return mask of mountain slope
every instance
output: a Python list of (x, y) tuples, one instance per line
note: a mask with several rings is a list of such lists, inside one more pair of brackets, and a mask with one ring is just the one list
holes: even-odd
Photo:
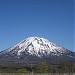
[(29, 62), (36, 63), (40, 61), (42, 59), (43, 59), (49, 62), (49, 63), (52, 62), (65, 61), (66, 60), (72, 62), (74, 62), (75, 58), (74, 53), (75, 55), (75, 53), (68, 50), (62, 47), (51, 42), (46, 39), (37, 37), (30, 37), (22, 41), (16, 45), (5, 50), (1, 52), (0, 53), (0, 61), (6, 61), (4, 62), (8, 61), (7, 62), (11, 61), (20, 62), (18, 61), (23, 62)]

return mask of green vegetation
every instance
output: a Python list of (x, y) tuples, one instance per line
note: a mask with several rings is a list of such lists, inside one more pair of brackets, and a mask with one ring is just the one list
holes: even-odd
[(63, 62), (57, 65), (55, 64), (47, 64), (47, 62), (43, 61), (39, 62), (36, 66), (32, 66), (26, 67), (24, 65), (24, 67), (17, 65), (19, 66), (15, 65), (15, 67), (13, 66), (8, 66), (0, 65), (0, 73), (75, 73), (75, 63), (70, 63), (66, 61)]
[(17, 72), (24, 73), (29, 73), (29, 72), (26, 68), (22, 68), (17, 70), (19, 71)]
[(68, 62), (64, 61), (63, 63), (59, 64), (59, 67), (58, 68), (59, 72), (66, 72), (64, 73), (68, 72), (72, 72), (73, 68), (72, 70), (72, 64), (71, 64)]
[(40, 62), (35, 68), (35, 72), (38, 73), (48, 73), (48, 64), (45, 62)]

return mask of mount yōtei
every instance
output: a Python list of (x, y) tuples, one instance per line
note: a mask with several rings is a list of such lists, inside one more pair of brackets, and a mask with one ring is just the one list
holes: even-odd
[(75, 62), (75, 53), (64, 48), (51, 42), (46, 39), (37, 37), (30, 37), (22, 41), (14, 46), (7, 49), (1, 52), (0, 53), (0, 62), (11, 62), (20, 63), (18, 62), (23, 63), (28, 63), (28, 62), (32, 63), (36, 63), (43, 59), (47, 61), (49, 63), (55, 63), (60, 61), (64, 61)]

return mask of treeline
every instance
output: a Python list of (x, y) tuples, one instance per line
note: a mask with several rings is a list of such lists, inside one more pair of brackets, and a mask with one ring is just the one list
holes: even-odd
[(13, 67), (15, 66), (11, 67), (9, 66), (7, 67), (3, 65), (4, 66), (0, 65), (0, 73), (32, 73), (30, 72), (35, 73), (75, 73), (75, 63), (70, 63), (66, 61), (63, 62), (57, 65), (47, 64), (47, 62), (43, 61), (39, 62), (36, 66), (33, 66), (31, 63), (30, 67), (16, 67), (18, 66)]

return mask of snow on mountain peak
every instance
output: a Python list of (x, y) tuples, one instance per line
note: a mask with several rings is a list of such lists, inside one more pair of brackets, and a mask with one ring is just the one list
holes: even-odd
[(31, 55), (35, 55), (39, 57), (41, 57), (43, 55), (50, 55), (51, 52), (55, 53), (56, 55), (58, 51), (58, 53), (63, 53), (67, 50), (64, 50), (62, 47), (55, 44), (51, 42), (46, 39), (38, 37), (31, 37), (27, 38), (16, 45), (6, 50), (8, 52), (12, 51), (10, 52), (15, 53), (16, 52), (19, 57), (23, 52), (28, 53)]

